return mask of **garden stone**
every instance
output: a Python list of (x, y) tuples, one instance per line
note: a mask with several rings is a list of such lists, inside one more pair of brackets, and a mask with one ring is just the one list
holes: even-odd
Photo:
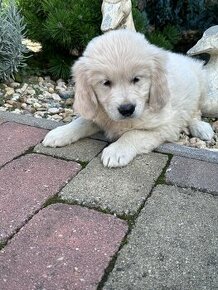
[(20, 83), (16, 82), (12, 82), (11, 84), (10, 82), (10, 87), (12, 88), (16, 88), (20, 87)]
[[(208, 100), (202, 110), (202, 113), (206, 116), (214, 116), (218, 117), (218, 25), (211, 27), (204, 32), (203, 36), (197, 43), (197, 44), (188, 51), (187, 54), (192, 55), (197, 55), (205, 53), (209, 54), (210, 56), (209, 62), (204, 66), (209, 86), (209, 91), (207, 95)], [(210, 109), (213, 108), (213, 110)]]
[(106, 32), (110, 30), (125, 28), (135, 31), (135, 28), (133, 20), (132, 11), (132, 5), (131, 0), (103, 0), (102, 5), (102, 19), (101, 28), (102, 32)]
[(8, 87), (6, 87), (5, 90), (7, 96), (13, 95), (15, 93), (14, 88)]
[(214, 131), (217, 133), (218, 133), (218, 121), (215, 121), (212, 126)]

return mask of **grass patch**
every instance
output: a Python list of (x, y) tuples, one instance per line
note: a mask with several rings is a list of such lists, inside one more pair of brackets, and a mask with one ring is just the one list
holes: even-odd
[(171, 160), (173, 156), (172, 154), (167, 154), (168, 156), (168, 160), (160, 175), (156, 181), (155, 184), (155, 186), (162, 184), (166, 184), (165, 175), (168, 168), (170, 164)]

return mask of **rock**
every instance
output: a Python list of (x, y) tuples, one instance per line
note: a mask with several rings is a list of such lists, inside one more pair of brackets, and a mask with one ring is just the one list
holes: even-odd
[(35, 118), (36, 117), (41, 117), (39, 118), (45, 117), (43, 116), (47, 113), (42, 111), (38, 111), (34, 113)]
[(27, 101), (27, 97), (23, 96), (20, 96), (19, 101), (22, 103), (26, 103)]
[(45, 75), (44, 80), (49, 83), (52, 82), (53, 82), (50, 77), (51, 76), (46, 76)]
[(45, 100), (45, 97), (41, 94), (39, 94), (37, 98), (39, 99), (37, 100)]
[(0, 111), (4, 111), (2, 112), (7, 111), (7, 108), (5, 107), (0, 107)]
[(189, 145), (189, 137), (187, 136), (183, 136), (179, 139), (180, 140), (175, 143), (182, 145), (187, 145), (185, 146)]
[(21, 100), (20, 99), (20, 94), (16, 93), (14, 93), (11, 99), (15, 101)]
[(58, 121), (62, 120), (62, 117), (60, 115), (56, 114), (54, 115), (52, 115), (51, 118), (53, 120)]
[[(59, 108), (49, 108), (48, 111), (48, 113), (52, 114), (56, 114), (59, 113)], [(62, 118), (61, 117), (61, 119), (62, 119)]]
[(38, 82), (42, 82), (43, 84), (44, 80), (43, 77), (38, 77)]
[(37, 99), (30, 97), (26, 99), (26, 103), (30, 105), (34, 104), (36, 101), (37, 103)]
[(52, 93), (51, 96), (53, 100), (57, 101), (61, 101), (61, 100), (60, 96), (56, 93)]
[(14, 91), (17, 93), (22, 94), (23, 92), (21, 88), (19, 88)]
[(213, 131), (214, 130), (217, 134), (218, 132), (218, 120), (216, 121), (212, 124)]
[(28, 86), (27, 82), (26, 84), (25, 82), (21, 88), (21, 92), (23, 92), (27, 90)]
[(196, 143), (196, 146), (194, 147), (201, 149), (208, 147), (206, 146), (206, 142), (202, 140), (198, 139)]
[(16, 82), (12, 82), (11, 84), (10, 82), (10, 87), (12, 88), (16, 88), (20, 87), (20, 83)]
[(57, 81), (57, 85), (60, 86), (65, 87), (63, 86), (67, 86), (66, 85), (63, 79), (58, 79)]
[(10, 105), (11, 105), (16, 108), (17, 106), (16, 107), (17, 102), (13, 100), (7, 100), (6, 103)]
[(8, 109), (13, 107), (13, 105), (6, 103), (4, 106)]
[(53, 94), (54, 92), (54, 88), (53, 87), (49, 87), (48, 90), (49, 93)]
[(33, 107), (36, 109), (38, 109), (42, 107), (42, 105), (37, 102), (35, 102), (34, 104), (33, 102)]
[(192, 139), (191, 137), (189, 141), (191, 145), (195, 145), (197, 141), (197, 138), (196, 137), (192, 137)]
[(62, 99), (66, 99), (71, 98), (74, 96), (74, 92), (72, 91), (66, 90), (68, 91), (61, 91), (60, 90), (59, 95)]
[(215, 145), (216, 143), (217, 142), (213, 139), (209, 140), (211, 141), (206, 141), (206, 143), (207, 147), (211, 147)]
[(27, 108), (27, 104), (25, 103), (21, 103), (21, 107), (22, 109), (26, 109)]
[(193, 137), (191, 138), (190, 138), (189, 142), (189, 146), (192, 147), (202, 149), (202, 148), (206, 148), (206, 142), (202, 140), (198, 139), (200, 138)]
[(19, 114), (23, 111), (20, 109), (16, 108), (13, 112), (13, 113), (18, 114)]
[(68, 123), (72, 121), (73, 117), (72, 116), (68, 116), (64, 118), (63, 117), (63, 122), (66, 123)]
[(35, 95), (36, 93), (36, 91), (34, 89), (30, 88), (26, 90), (26, 93), (30, 95)]
[(70, 98), (66, 100), (65, 103), (66, 106), (72, 106), (73, 104), (73, 100), (74, 99)]
[(46, 98), (52, 98), (52, 94), (47, 91), (44, 91), (43, 93), (43, 97)]
[(8, 87), (6, 87), (5, 90), (5, 95), (8, 96), (13, 95), (15, 93), (14, 88)]
[(56, 91), (58, 91), (59, 94), (65, 91), (66, 91), (66, 87), (57, 86), (55, 87)]

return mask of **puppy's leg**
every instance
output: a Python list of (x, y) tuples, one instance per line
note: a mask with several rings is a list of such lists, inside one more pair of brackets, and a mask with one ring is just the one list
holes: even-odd
[(125, 133), (115, 142), (110, 145), (104, 149), (101, 158), (104, 166), (111, 167), (119, 167), (127, 165), (137, 154), (146, 153), (150, 152), (161, 144), (167, 140), (167, 136), (164, 136), (163, 132), (150, 131), (140, 131), (134, 130)]
[(212, 128), (209, 123), (202, 121), (198, 118), (193, 118), (189, 124), (189, 128), (190, 132), (193, 137), (197, 137), (201, 139), (201, 140), (205, 140), (208, 141), (212, 139), (214, 135), (214, 132)]
[(45, 137), (42, 143), (44, 146), (53, 147), (61, 147), (75, 142), (82, 138), (84, 138), (92, 135), (98, 132), (99, 128), (92, 122), (88, 120), (86, 120), (81, 117), (79, 117), (68, 124), (63, 126), (58, 127), (49, 132)]

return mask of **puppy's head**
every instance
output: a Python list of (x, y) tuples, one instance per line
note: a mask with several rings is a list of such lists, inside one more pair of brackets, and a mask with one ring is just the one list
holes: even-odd
[(74, 107), (84, 118), (93, 119), (97, 113), (99, 107), (103, 109), (112, 120), (119, 120), (129, 118), (140, 118), (146, 108), (147, 109), (157, 112), (163, 108), (167, 102), (169, 95), (166, 75), (165, 70), (166, 53), (162, 50), (148, 43), (142, 34), (137, 33), (126, 30), (119, 30), (109, 32), (94, 39), (90, 42), (81, 58), (73, 65), (73, 74), (75, 81), (75, 98)]

